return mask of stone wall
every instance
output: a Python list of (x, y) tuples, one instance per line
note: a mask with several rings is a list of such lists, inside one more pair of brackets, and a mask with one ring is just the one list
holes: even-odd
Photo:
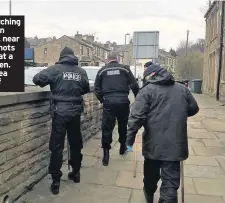
[[(202, 89), (203, 93), (208, 95), (211, 96), (216, 97), (217, 86), (218, 74), (219, 61), (220, 41), (220, 27), (221, 21), (220, 14), (222, 6), (222, 2), (218, 1), (214, 1), (207, 13), (206, 17), (205, 15), (206, 21), (206, 28), (205, 33), (206, 35), (205, 40), (204, 59), (203, 80)], [(223, 49), (223, 57), (221, 73), (220, 88), (220, 100), (224, 101), (225, 97), (225, 63), (224, 56), (225, 54)], [(225, 35), (225, 28), (223, 31)], [(225, 37), (223, 42), (224, 44), (225, 42)]]
[[(83, 46), (83, 55), (85, 56), (89, 55), (87, 53), (87, 48), (90, 49), (90, 57), (92, 57), (92, 52), (91, 50), (92, 46), (85, 43), (81, 43), (81, 42), (67, 36), (64, 36), (60, 38), (47, 43), (37, 47), (36, 46), (34, 50), (35, 62), (38, 63), (48, 63), (48, 65), (54, 65), (59, 59), (60, 54), (62, 50), (65, 46), (67, 46), (72, 49), (77, 57), (80, 57), (81, 55), (81, 46)], [(46, 54), (45, 52), (46, 49)]]
[[(32, 186), (46, 175), (49, 161), (50, 154), (48, 148), (48, 143), (51, 130), (51, 119), (49, 113), (49, 99), (48, 101), (49, 91), (44, 91), (36, 88), (27, 88), (26, 93), (20, 93), (14, 94), (12, 93), (0, 95), (0, 203), (6, 195), (10, 195), (10, 202), (14, 200), (24, 193), (32, 188)], [(95, 134), (100, 130), (101, 116), (101, 106), (92, 92), (84, 96), (85, 106), (85, 110), (82, 116), (82, 131), (83, 139), (86, 140)], [(64, 156), (65, 160), (68, 156)]]

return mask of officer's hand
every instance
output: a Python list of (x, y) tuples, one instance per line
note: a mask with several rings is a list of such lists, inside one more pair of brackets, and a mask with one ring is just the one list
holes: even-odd
[(133, 152), (133, 146), (127, 146), (127, 152)]

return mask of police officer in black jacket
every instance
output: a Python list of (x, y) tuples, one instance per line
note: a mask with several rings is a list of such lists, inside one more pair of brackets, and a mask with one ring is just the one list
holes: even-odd
[(117, 118), (118, 124), (118, 128), (120, 147), (120, 154), (123, 155), (126, 151), (126, 147), (127, 125), (129, 113), (129, 106), (130, 102), (128, 98), (130, 88), (131, 88), (135, 97), (138, 93), (139, 87), (129, 67), (118, 63), (116, 53), (110, 53), (108, 57), (108, 64), (100, 69), (96, 77), (95, 84), (95, 93), (98, 99), (103, 105), (102, 133), (102, 146), (104, 155), (102, 161), (104, 166), (107, 166), (109, 161), (109, 150), (111, 149), (112, 137), (112, 133), (115, 126), (115, 122)]
[(90, 91), (88, 78), (85, 70), (79, 67), (78, 66), (78, 60), (72, 49), (65, 47), (60, 54), (59, 62), (35, 75), (33, 79), (34, 84), (43, 87), (50, 84), (51, 91), (52, 129), (49, 146), (51, 153), (49, 172), (52, 176), (53, 182), (51, 186), (51, 190), (53, 194), (59, 194), (60, 181), (62, 174), (61, 169), (63, 161), (63, 152), (66, 133), (67, 133), (68, 139), (70, 146), (70, 152), (71, 156), (69, 162), (73, 169), (73, 171), (68, 174), (69, 178), (76, 183), (80, 183), (80, 170), (82, 159), (81, 149), (83, 148), (81, 131), (80, 130), (80, 122), (81, 114), (83, 111), (83, 98), (82, 96)]

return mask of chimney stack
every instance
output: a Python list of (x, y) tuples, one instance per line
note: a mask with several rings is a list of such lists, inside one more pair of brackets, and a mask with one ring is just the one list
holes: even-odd
[(108, 49), (109, 48), (109, 44), (104, 44), (104, 47)]
[(83, 39), (91, 42), (94, 42), (95, 38), (94, 39), (94, 35), (85, 35), (84, 34)]
[(76, 35), (75, 33), (75, 39), (80, 40), (82, 39), (82, 35), (81, 33), (80, 35), (78, 30)]

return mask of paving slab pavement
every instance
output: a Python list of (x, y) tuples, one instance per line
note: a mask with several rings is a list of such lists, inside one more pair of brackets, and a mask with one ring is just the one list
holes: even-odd
[[(143, 186), (143, 158), (141, 154), (141, 137), (142, 131), (138, 131), (137, 160), (137, 175), (135, 179), (132, 174), (133, 166), (133, 153), (129, 153), (124, 157), (119, 156), (119, 148), (117, 127), (114, 132), (114, 136), (113, 147), (110, 153), (110, 162), (108, 168), (101, 165), (102, 151), (100, 147), (101, 135), (97, 135), (87, 142), (84, 146), (83, 153), (84, 155), (81, 172), (81, 184), (75, 184), (66, 177), (68, 172), (66, 164), (63, 165), (63, 175), (60, 193), (57, 197), (50, 194), (49, 189), (51, 182), (50, 176), (47, 176), (28, 193), (20, 199), (17, 203), (62, 203), (60, 202), (72, 203), (146, 203), (142, 190)], [(225, 107), (218, 102), (214, 99), (204, 95), (195, 95), (200, 107), (200, 113), (194, 117), (189, 118), (188, 125), (189, 143), (190, 157), (184, 162), (185, 188), (185, 203), (197, 203), (201, 202), (208, 203), (225, 203)], [(158, 203), (159, 193), (159, 188), (155, 195), (154, 203)], [(178, 192), (180, 202), (180, 190)]]

